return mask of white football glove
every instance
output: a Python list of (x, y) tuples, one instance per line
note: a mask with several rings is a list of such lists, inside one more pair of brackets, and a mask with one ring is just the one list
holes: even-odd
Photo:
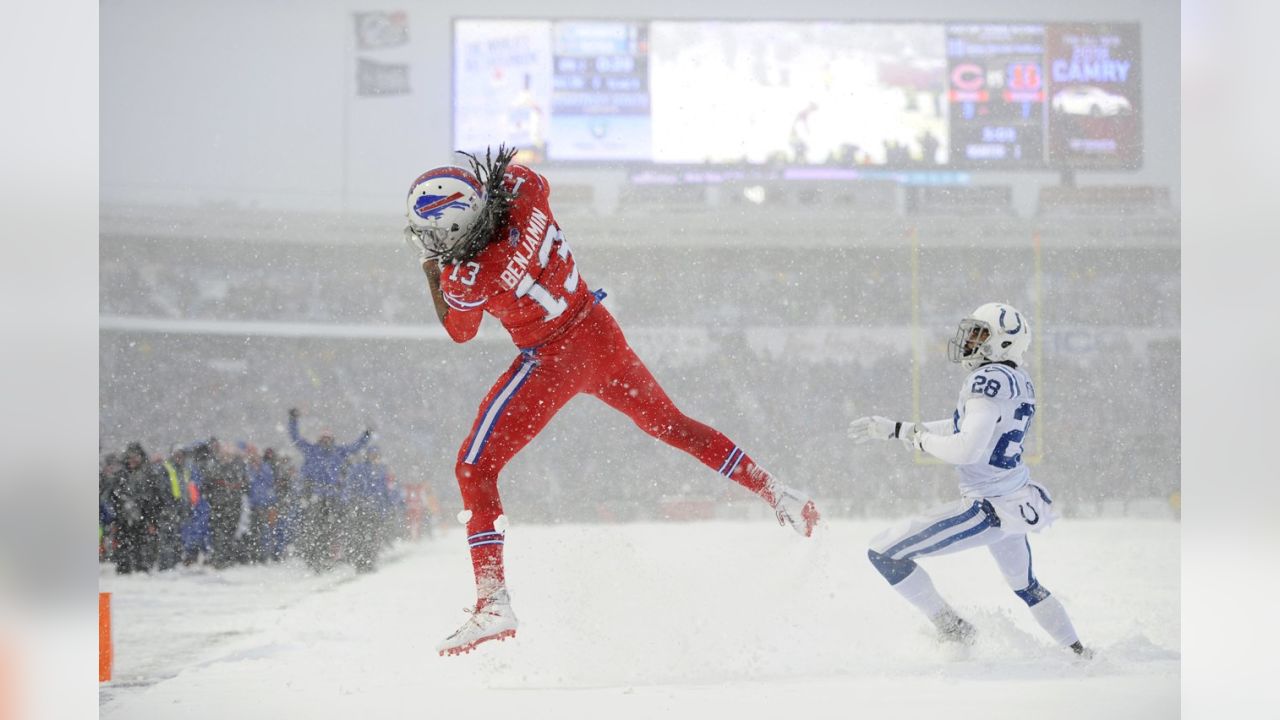
[(878, 416), (864, 417), (853, 420), (848, 427), (848, 434), (849, 438), (860, 444), (872, 440), (889, 440), (897, 437), (897, 430), (900, 424), (892, 420)]
[(908, 450), (918, 450), (923, 451), (922, 441), (927, 432), (923, 424), (909, 423), (903, 423), (899, 431), (898, 436), (901, 441)]

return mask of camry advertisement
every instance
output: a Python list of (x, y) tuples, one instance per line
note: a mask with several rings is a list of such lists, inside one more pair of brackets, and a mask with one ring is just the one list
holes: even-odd
[(1083, 24), (1049, 26), (1047, 59), (1049, 103), (1049, 164), (1055, 166), (1101, 168), (1111, 167), (1130, 169), (1139, 166), (1141, 156), (1139, 38), (1136, 25), (1111, 25)]

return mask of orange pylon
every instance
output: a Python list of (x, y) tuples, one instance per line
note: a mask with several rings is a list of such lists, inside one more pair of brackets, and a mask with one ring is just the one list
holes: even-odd
[(111, 617), (110, 600), (111, 594), (106, 592), (99, 592), (99, 682), (106, 682), (111, 681), (113, 654), (111, 631)]

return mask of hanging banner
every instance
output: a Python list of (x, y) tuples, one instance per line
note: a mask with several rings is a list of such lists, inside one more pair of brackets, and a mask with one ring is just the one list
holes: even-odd
[(373, 97), (406, 94), (410, 92), (409, 75), (409, 68), (408, 64), (390, 63), (381, 63), (362, 58), (357, 58), (357, 78), (356, 89), (357, 95), (364, 97)]
[(407, 13), (403, 11), (391, 12), (363, 12), (353, 13), (356, 36), (356, 45), (358, 50), (369, 50), (401, 46), (409, 42)]

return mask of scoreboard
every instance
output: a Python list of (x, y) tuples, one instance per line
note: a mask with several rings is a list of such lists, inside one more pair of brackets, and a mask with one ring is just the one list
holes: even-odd
[(1043, 63), (1045, 29), (1043, 25), (983, 25), (948, 25), (947, 37), (951, 154), (952, 164), (961, 167), (988, 167), (1029, 168), (1043, 165), (1045, 158), (1045, 83)]
[(454, 23), (453, 142), (457, 149), (474, 151), (503, 141), (520, 149), (521, 160), (649, 166), (724, 166), (981, 170), (1136, 169), (1142, 165), (1140, 31), (1135, 23), (757, 21), (528, 19), (456, 19)]
[(593, 22), (563, 21), (554, 23), (552, 30), (552, 114), (555, 119), (550, 132), (550, 141), (559, 160), (644, 160), (650, 155), (650, 103), (647, 54), (647, 24), (634, 22)]

